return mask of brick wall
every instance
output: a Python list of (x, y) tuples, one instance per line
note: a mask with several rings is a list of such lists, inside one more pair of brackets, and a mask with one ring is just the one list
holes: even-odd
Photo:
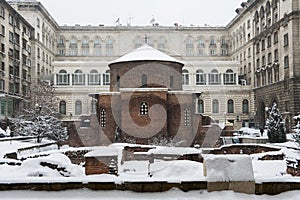
[[(136, 61), (134, 62), (128, 62), (112, 64), (110, 66), (110, 79), (111, 83), (110, 86), (110, 91), (118, 91), (118, 88), (140, 88), (142, 85), (142, 75), (147, 75), (147, 81), (151, 87), (164, 87), (168, 88), (172, 90), (182, 90), (182, 77), (181, 77), (183, 65), (178, 63), (158, 61)], [(170, 79), (171, 75), (173, 78), (173, 86), (170, 87)], [(117, 83), (118, 75), (120, 78), (119, 84)]]

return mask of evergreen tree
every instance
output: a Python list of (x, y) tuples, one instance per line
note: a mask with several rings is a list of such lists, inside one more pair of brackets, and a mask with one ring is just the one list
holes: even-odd
[(276, 103), (274, 103), (271, 110), (269, 114), (269, 118), (268, 118), (266, 123), (268, 136), (271, 143), (279, 143), (286, 142), (286, 130), (284, 125), (282, 116), (278, 108), (277, 107)]
[(293, 137), (296, 143), (300, 146), (300, 115), (296, 116), (295, 115), (294, 119), (297, 120), (297, 125), (294, 127), (292, 128), (295, 130), (295, 134), (293, 134)]
[(10, 122), (12, 123), (13, 127), (14, 135), (29, 136), (37, 136), (37, 142), (41, 142), (44, 137), (57, 141), (62, 141), (68, 138), (66, 127), (62, 127), (62, 123), (59, 119), (58, 106), (58, 100), (54, 94), (54, 88), (49, 84), (44, 82), (40, 82), (31, 89), (31, 100), (29, 104), (25, 106), (23, 110), (13, 118), (10, 118)]

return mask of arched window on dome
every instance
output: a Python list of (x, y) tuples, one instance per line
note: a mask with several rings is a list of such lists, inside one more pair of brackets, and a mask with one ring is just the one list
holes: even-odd
[(101, 107), (100, 114), (100, 124), (102, 128), (105, 128), (106, 126), (106, 109), (102, 108)]
[(142, 102), (140, 105), (140, 115), (143, 116), (148, 115), (148, 107), (149, 109), (148, 104), (147, 102)]
[(148, 83), (148, 78), (146, 74), (143, 74), (141, 78), (141, 81), (142, 87), (146, 87)]
[(184, 110), (184, 123), (185, 127), (189, 127), (191, 125), (190, 112), (190, 108), (188, 107), (187, 106)]

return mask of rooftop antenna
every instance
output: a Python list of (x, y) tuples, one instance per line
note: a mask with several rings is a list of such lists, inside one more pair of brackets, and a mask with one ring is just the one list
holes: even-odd
[(128, 19), (127, 26), (131, 26), (132, 21), (133, 17), (131, 15)]

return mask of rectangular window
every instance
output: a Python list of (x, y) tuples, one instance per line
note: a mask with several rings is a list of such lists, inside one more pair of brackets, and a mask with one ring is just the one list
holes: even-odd
[(94, 56), (101, 56), (101, 47), (96, 47), (94, 50)]
[(82, 56), (88, 56), (89, 54), (89, 49), (87, 48), (83, 48), (82, 51)]
[(251, 63), (248, 63), (248, 73), (252, 72), (251, 71)]
[(12, 42), (14, 41), (14, 34), (11, 32), (9, 32), (9, 41)]
[(262, 56), (262, 66), (265, 66), (266, 65), (266, 61), (265, 56)]
[(270, 47), (271, 47), (271, 36), (268, 36), (267, 39), (267, 46)]
[(4, 20), (5, 18), (5, 11), (4, 7), (1, 7), (0, 14), (0, 18), (1, 16)]
[(256, 53), (259, 53), (260, 51), (260, 44), (258, 42), (256, 45)]
[(211, 56), (216, 55), (215, 50), (213, 49), (210, 50), (210, 55), (213, 55)]
[(40, 28), (40, 20), (41, 19), (37, 18), (37, 27)]
[(274, 44), (278, 43), (278, 32), (274, 32)]
[(3, 25), (1, 25), (1, 33), (0, 34), (3, 36), (5, 36), (5, 26)]
[(103, 85), (110, 85), (110, 74), (109, 73), (105, 73), (104, 75), (103, 73)]
[(284, 46), (288, 46), (289, 45), (289, 41), (288, 34), (285, 34), (284, 37)]
[(249, 46), (248, 51), (248, 58), (252, 57), (251, 56), (251, 48)]
[(77, 49), (70, 49), (69, 51), (69, 55), (72, 56), (76, 56), (77, 54)]
[(264, 49), (265, 51), (265, 40), (262, 40), (261, 47), (262, 52)]
[(284, 59), (284, 68), (288, 68), (289, 66), (289, 56), (285, 56)]
[(275, 49), (274, 52), (274, 62), (277, 62), (279, 58), (278, 51), (278, 49)]
[(13, 17), (10, 13), (9, 15), (9, 24), (12, 25), (13, 25), (13, 21), (14, 21)]
[(268, 64), (271, 64), (272, 62), (272, 53), (268, 53)]

